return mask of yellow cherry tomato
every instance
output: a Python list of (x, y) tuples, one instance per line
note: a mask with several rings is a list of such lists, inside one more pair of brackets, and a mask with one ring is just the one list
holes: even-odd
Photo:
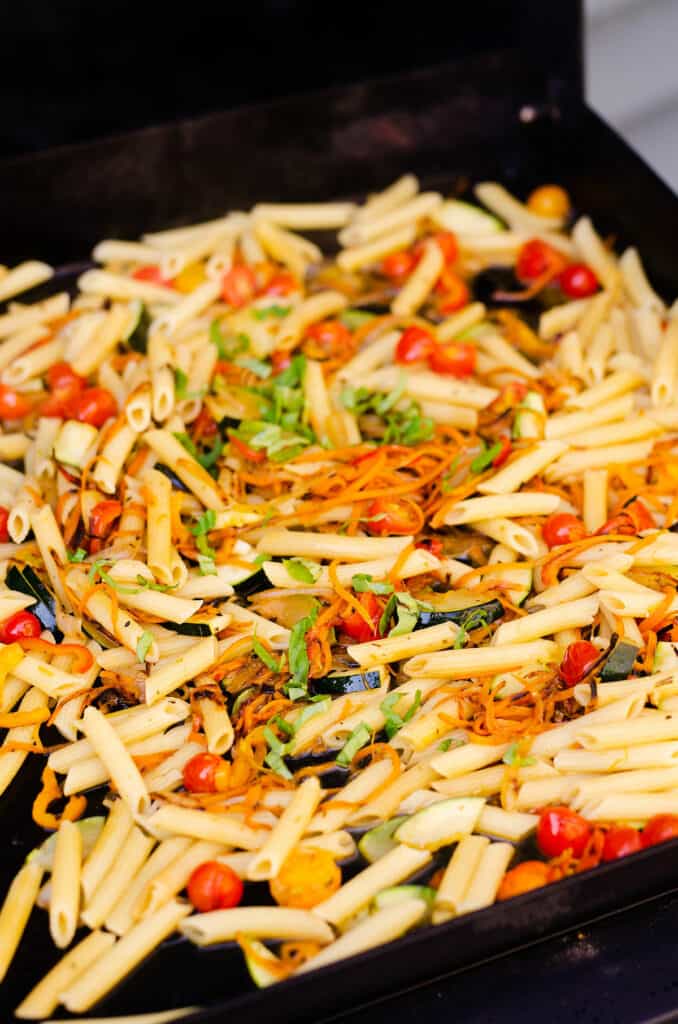
[(327, 898), (341, 886), (341, 872), (330, 852), (323, 849), (306, 848), (297, 850), (285, 861), (278, 875), (270, 881), (269, 885), (272, 896), (280, 906), (307, 909), (312, 908)]
[(538, 216), (563, 218), (567, 216), (571, 207), (570, 197), (564, 189), (556, 185), (546, 185), (538, 188), (531, 193), (527, 202), (527, 206), (530, 211)]
[(187, 265), (177, 276), (172, 283), (174, 288), (181, 293), (190, 293), (201, 284), (205, 282), (206, 278), (204, 267), (201, 262), (187, 263)]

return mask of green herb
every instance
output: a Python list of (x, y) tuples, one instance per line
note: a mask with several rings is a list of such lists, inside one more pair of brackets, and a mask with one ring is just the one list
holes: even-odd
[(412, 718), (420, 706), (422, 694), (420, 690), (416, 690), (412, 704), (405, 715), (401, 716), (393, 710), (394, 706), (398, 703), (403, 695), (395, 692), (388, 695), (380, 704), (380, 709), (384, 715), (385, 719), (385, 728), (386, 734), (389, 740)]
[(197, 461), (208, 471), (215, 465), (223, 450), (224, 445), (222, 439), (216, 436), (212, 448), (208, 451), (196, 454)]
[(518, 743), (515, 742), (509, 746), (502, 759), (505, 764), (516, 767), (527, 767), (536, 764), (536, 758), (528, 756), (521, 756), (518, 751)]
[(177, 398), (181, 400), (187, 400), (202, 397), (205, 391), (194, 391), (190, 392), (187, 390), (188, 382), (188, 378), (185, 372), (178, 368), (175, 368), (175, 393)]
[(197, 558), (200, 575), (218, 575), (215, 560), (213, 554), (206, 554), (200, 553)]
[(141, 575), (137, 575), (136, 579), (140, 589), (146, 589), (154, 591), (162, 592), (164, 593), (176, 588), (179, 584), (168, 585), (160, 584), (148, 579)]
[(367, 311), (356, 309), (346, 309), (340, 314), (339, 319), (349, 330), (353, 331), (374, 319), (376, 315)]
[(255, 655), (273, 672), (279, 672), (280, 668), (280, 664), (273, 656), (255, 636), (252, 642), (252, 649)]
[(254, 357), (248, 357), (244, 356), (236, 359), (235, 361), (237, 365), (243, 368), (248, 369), (260, 378), (265, 379), (269, 377), (271, 373), (271, 365)]
[(448, 738), (442, 741), (441, 741), (437, 748), (440, 752), (447, 752), (450, 748), (452, 744), (452, 739)]
[(372, 733), (368, 725), (362, 722), (351, 732), (347, 740), (336, 759), (337, 764), (348, 767), (359, 750), (366, 746), (370, 741)]
[(263, 307), (251, 310), (252, 316), (257, 320), (261, 321), (270, 318), (283, 319), (290, 311), (290, 307), (274, 304), (267, 307)]
[(326, 711), (331, 707), (331, 698), (320, 695), (315, 695), (317, 696), (311, 699), (312, 703), (303, 708), (301, 712), (295, 720), (293, 726), (293, 734), (298, 733), (302, 726), (313, 717)]
[(183, 432), (181, 433), (174, 433), (174, 437), (178, 440), (194, 459), (198, 460), (198, 451), (193, 441), (187, 433)]
[(290, 433), (277, 424), (271, 424), (264, 421), (243, 421), (238, 429), (230, 433), (254, 450), (264, 450), (271, 461), (276, 462), (284, 462), (300, 454), (307, 445), (311, 443), (311, 438), (301, 433)]
[(475, 629), (487, 626), (488, 624), (488, 614), (486, 610), (481, 608), (477, 608), (472, 610), (469, 615), (464, 617), (463, 624), (464, 631), (469, 632)]
[(216, 526), (216, 512), (210, 509), (201, 515), (194, 526), (189, 529), (196, 539), (196, 545), (198, 549), (198, 564), (201, 575), (217, 575), (215, 560), (216, 553), (207, 541), (207, 533)]
[(295, 731), (294, 726), (284, 720), (280, 715), (275, 715), (271, 721), (288, 739), (294, 735)]
[(68, 561), (74, 563), (79, 563), (83, 562), (86, 557), (86, 552), (83, 548), (79, 547), (74, 551), (68, 551), (67, 553)]
[(136, 648), (137, 659), (142, 663), (145, 662), (148, 652), (153, 643), (154, 639), (153, 634), (148, 631), (144, 631), (138, 641)]
[(394, 588), (391, 583), (379, 581), (374, 581), (371, 575), (367, 574), (355, 574), (352, 578), (352, 586), (355, 592), (359, 593), (368, 591), (376, 594), (383, 595), (392, 593)]
[(109, 566), (113, 563), (108, 559), (98, 559), (93, 562), (88, 573), (88, 578), (90, 582), (94, 582), (98, 576), (106, 584), (118, 593), (134, 595), (139, 593), (139, 588), (125, 586), (114, 580), (104, 568), (104, 566)]
[(264, 759), (264, 763), (268, 765), (275, 773), (286, 779), (292, 779), (292, 774), (287, 767), (283, 759), (288, 752), (288, 746), (278, 738), (268, 725), (263, 729), (263, 734), (269, 746), (269, 752)]
[(191, 533), (196, 537), (203, 536), (216, 527), (216, 512), (212, 509), (208, 509), (200, 516), (193, 527), (191, 527)]
[(502, 451), (502, 442), (498, 442), (490, 447), (484, 446), (483, 450), (474, 458), (470, 465), (470, 469), (472, 473), (477, 474), (481, 473), (488, 468)]
[(457, 650), (463, 648), (468, 638), (468, 635), (466, 631), (463, 627), (460, 627), (456, 637), (453, 645), (453, 649)]
[(319, 612), (319, 606), (317, 602), (311, 613), (298, 621), (293, 627), (291, 631), (288, 650), (289, 667), (292, 677), (286, 688), (287, 694), (292, 700), (296, 700), (303, 696), (307, 696), (307, 689), (308, 675), (310, 667), (306, 644), (306, 636), (316, 620)]
[(413, 445), (430, 439), (434, 432), (434, 424), (432, 420), (421, 415), (421, 409), (418, 403), (404, 397), (404, 375), (403, 381), (397, 388), (386, 394), (376, 394), (364, 388), (345, 387), (339, 396), (344, 407), (358, 416), (371, 414), (379, 416), (384, 422), (385, 428), (381, 443)]
[(250, 340), (247, 335), (241, 333), (233, 337), (225, 337), (222, 333), (218, 321), (214, 320), (210, 326), (209, 339), (217, 348), (219, 359), (226, 361), (231, 361), (240, 353), (247, 350), (250, 344)]
[(283, 565), (291, 578), (303, 583), (312, 584), (318, 579), (321, 571), (320, 565), (316, 562), (298, 557), (287, 559), (283, 559)]
[(399, 592), (396, 596), (396, 609), (397, 621), (395, 626), (389, 632), (389, 637), (394, 637), (408, 634), (412, 632), (417, 622), (419, 615), (419, 606), (417, 601), (408, 594)]

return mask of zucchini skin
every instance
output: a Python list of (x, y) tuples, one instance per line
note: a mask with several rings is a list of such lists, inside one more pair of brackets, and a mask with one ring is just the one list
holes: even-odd
[(450, 611), (420, 611), (414, 630), (448, 622), (452, 622), (465, 629), (470, 624), (472, 629), (474, 616), (484, 616), (488, 624), (492, 623), (502, 618), (504, 614), (504, 608), (499, 600), (495, 599), (484, 603)]
[(626, 641), (620, 641), (616, 645), (600, 670), (600, 683), (623, 680), (628, 679), (639, 651), (637, 646)]
[(310, 686), (314, 694), (342, 695), (355, 692), (378, 688), (382, 679), (378, 669), (363, 671), (355, 671), (344, 675), (328, 676), (310, 681)]
[(11, 566), (7, 573), (6, 582), (9, 588), (31, 596), (37, 598), (37, 603), (29, 609), (39, 620), (43, 629), (51, 631), (57, 641), (63, 640), (63, 635), (56, 625), (55, 602), (54, 598), (35, 572), (30, 566), (25, 566), (23, 570), (19, 570), (16, 566)]
[(234, 592), (240, 597), (247, 597), (265, 590), (270, 589), (271, 584), (263, 569), (260, 568), (240, 582), (233, 584)]
[(203, 623), (191, 623), (189, 622), (181, 624), (167, 621), (160, 625), (181, 635), (200, 637), (207, 637), (212, 635), (212, 631), (210, 630), (209, 626)]
[(173, 489), (181, 491), (185, 493), (190, 493), (189, 489), (166, 465), (159, 463), (154, 466), (155, 468), (169, 479), (172, 485)]

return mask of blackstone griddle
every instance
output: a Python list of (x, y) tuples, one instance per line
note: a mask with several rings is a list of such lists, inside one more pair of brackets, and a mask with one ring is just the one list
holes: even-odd
[[(7, 159), (0, 166), (2, 260), (9, 264), (32, 257), (50, 260), (59, 268), (56, 280), (30, 294), (32, 299), (73, 283), (99, 238), (135, 238), (142, 232), (213, 217), (229, 209), (244, 209), (256, 201), (317, 200), (361, 197), (412, 170), (426, 187), (465, 197), (474, 181), (497, 179), (522, 196), (539, 183), (555, 181), (567, 187), (577, 210), (591, 214), (602, 233), (639, 247), (654, 286), (669, 299), (678, 294), (678, 200), (650, 169), (582, 100), (577, 4), (525, 4), (505, 47), (433, 68), (169, 124), (98, 141)], [(197, 1004), (202, 1007), (186, 1024), (232, 1020), (317, 1021), (492, 958), (673, 890), (678, 884), (678, 842), (671, 842), (437, 927), (421, 930), (391, 944), (265, 990), (254, 989), (238, 949), (232, 943), (201, 950), (178, 938), (170, 940), (96, 1008), (96, 1014), (139, 1013)], [(447, 993), (446, 1013), (467, 1021), (534, 1020), (543, 969), (572, 939), (553, 940), (543, 956), (531, 949), (388, 1003), (362, 1012), (354, 1020), (415, 1020), (418, 1007), (428, 1006), (432, 1019), (437, 999)], [(0, 802), (0, 890), (3, 894), (24, 857), (44, 836), (30, 821), (30, 805), (39, 785), (40, 761), (30, 759)], [(0, 995), (0, 1021), (10, 1021), (12, 1008), (59, 957), (49, 938), (45, 912), (35, 911)], [(657, 948), (665, 949), (676, 917), (675, 900), (638, 908), (635, 913), (593, 927), (609, 938), (630, 927), (647, 958), (646, 935), (656, 920), (664, 922)], [(608, 1004), (574, 1016), (591, 1022), (641, 1020), (645, 1014), (628, 1017), (621, 971), (616, 1009)], [(522, 962), (524, 980), (498, 997), (493, 985)], [(557, 1006), (545, 1004), (540, 1019), (561, 1020)], [(474, 991), (479, 994), (464, 1009), (460, 993)], [(632, 937), (618, 957), (634, 958)], [(595, 987), (585, 1002), (595, 1007)], [(573, 965), (571, 984), (576, 989), (577, 968)]]

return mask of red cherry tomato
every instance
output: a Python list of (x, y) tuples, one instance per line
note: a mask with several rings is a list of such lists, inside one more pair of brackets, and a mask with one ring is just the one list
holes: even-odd
[(558, 251), (546, 243), (538, 239), (532, 239), (525, 243), (519, 251), (515, 270), (517, 278), (524, 282), (530, 282), (549, 273), (554, 276), (564, 269), (567, 261)]
[(504, 436), (501, 440), (501, 449), (492, 462), (493, 468), (498, 468), (506, 462), (512, 450), (512, 444), (510, 438)]
[(278, 375), (290, 366), (292, 361), (292, 356), (290, 352), (283, 350), (275, 350), (271, 355), (272, 370), (274, 375)]
[(272, 276), (264, 288), (264, 294), (268, 296), (286, 296), (300, 290), (301, 286), (297, 278), (291, 272), (285, 271), (280, 271)]
[(395, 357), (396, 362), (400, 364), (407, 364), (427, 359), (436, 344), (434, 337), (428, 330), (412, 325), (404, 330), (396, 346)]
[(503, 900), (511, 898), (547, 884), (550, 880), (550, 870), (548, 865), (541, 861), (533, 860), (523, 862), (505, 874), (499, 888), (497, 898)]
[(461, 378), (471, 375), (474, 371), (476, 359), (476, 350), (473, 345), (458, 341), (453, 341), (445, 344), (438, 344), (433, 348), (428, 357), (429, 366), (435, 372)]
[(187, 887), (188, 897), (195, 908), (200, 912), (204, 912), (235, 907), (241, 902), (244, 888), (242, 880), (229, 866), (216, 861), (207, 861), (196, 868), (190, 876)]
[(445, 231), (435, 233), (433, 237), (441, 251), (446, 264), (452, 264), (457, 260), (459, 253), (459, 249), (456, 237), (452, 232)]
[(397, 283), (404, 281), (411, 273), (414, 269), (418, 261), (417, 257), (412, 251), (406, 250), (402, 250), (388, 255), (382, 260), (380, 268), (382, 273), (393, 281)]
[(0, 384), (0, 419), (7, 420), (15, 420), (22, 419), (31, 411), (32, 405), (31, 401), (27, 398), (8, 386)]
[(366, 514), (367, 521), (366, 525), (368, 532), (374, 535), (408, 535), (417, 527), (408, 506), (397, 500), (391, 500), (383, 498), (377, 498), (369, 505)]
[(542, 527), (542, 536), (549, 548), (582, 540), (587, 534), (583, 521), (573, 514), (565, 513), (554, 513), (547, 518)]
[(606, 862), (618, 859), (642, 849), (641, 833), (636, 829), (631, 827), (622, 826), (610, 828), (605, 835), (602, 856), (602, 860)]
[(72, 400), (72, 418), (99, 428), (110, 418), (116, 416), (118, 411), (117, 403), (111, 392), (104, 388), (94, 387), (84, 389)]
[(567, 647), (559, 668), (559, 674), (562, 680), (569, 686), (573, 686), (586, 676), (600, 657), (600, 651), (591, 643), (587, 641), (576, 641)]
[(641, 841), (644, 848), (662, 843), (678, 837), (678, 815), (672, 814), (659, 814), (651, 818), (645, 826), (641, 834)]
[(381, 606), (372, 592), (368, 591), (359, 595), (359, 601), (373, 622), (371, 628), (365, 620), (358, 612), (354, 611), (342, 619), (341, 628), (350, 638), (360, 643), (376, 639), (379, 635), (379, 621), (381, 617)]
[(11, 616), (0, 625), (0, 642), (7, 644), (25, 639), (30, 639), (39, 637), (42, 630), (42, 625), (36, 616), (25, 610), (21, 610)]
[(256, 294), (256, 278), (252, 269), (246, 266), (239, 265), (232, 267), (222, 278), (222, 300), (234, 308), (239, 308), (250, 302)]
[(327, 354), (338, 354), (346, 350), (346, 346), (351, 343), (351, 332), (340, 320), (325, 320), (309, 326), (306, 330), (306, 337), (311, 339)]
[(111, 499), (102, 501), (96, 504), (91, 511), (89, 521), (89, 532), (91, 536), (100, 539), (106, 538), (114, 523), (121, 516), (122, 506), (120, 501)]
[(183, 771), (183, 785), (188, 791), (201, 793), (216, 792), (224, 788), (228, 778), (228, 766), (222, 758), (214, 754), (208, 753), (199, 753), (186, 762)]
[(262, 450), (256, 450), (250, 447), (247, 443), (231, 433), (228, 434), (230, 444), (241, 457), (249, 461), (256, 463), (264, 462), (266, 458), (266, 453)]
[(558, 282), (562, 291), (569, 297), (575, 299), (588, 297), (596, 293), (599, 287), (598, 281), (594, 273), (585, 263), (574, 263), (566, 267), (558, 277)]
[(132, 274), (133, 279), (143, 281), (164, 287), (172, 287), (171, 279), (164, 277), (158, 265), (146, 265), (136, 269)]
[(444, 546), (442, 540), (436, 537), (426, 538), (416, 543), (415, 547), (429, 552), (433, 555), (438, 558), (442, 557), (444, 550)]
[(619, 533), (634, 536), (642, 531), (655, 528), (655, 521), (647, 506), (639, 499), (634, 499), (613, 516), (601, 527), (596, 531), (596, 535), (604, 535), (612, 533)]
[(439, 277), (435, 288), (436, 292), (442, 296), (439, 306), (440, 312), (444, 314), (450, 314), (462, 308), (468, 304), (470, 299), (470, 293), (468, 285), (460, 276), (448, 267), (445, 267)]
[(5, 542), (9, 541), (8, 522), (9, 510), (4, 506), (0, 506), (0, 542)]
[(583, 854), (591, 834), (591, 828), (588, 822), (581, 816), (567, 807), (561, 806), (545, 808), (541, 813), (537, 829), (537, 841), (540, 849), (547, 857), (557, 857), (569, 848), (574, 857), (579, 857)]
[(85, 378), (76, 373), (68, 362), (63, 361), (52, 365), (48, 370), (46, 376), (48, 388), (52, 391), (60, 391), (68, 389), (72, 389), (76, 391), (80, 390), (85, 386), (86, 382)]

